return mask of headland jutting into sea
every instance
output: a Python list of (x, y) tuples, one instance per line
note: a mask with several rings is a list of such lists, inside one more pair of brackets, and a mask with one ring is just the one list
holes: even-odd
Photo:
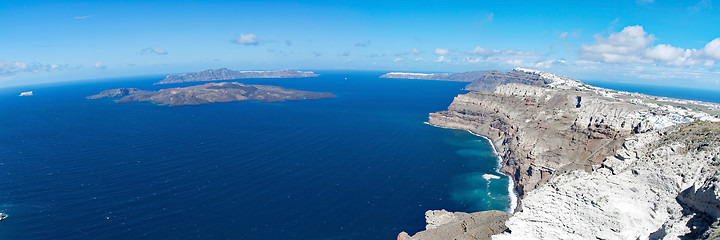
[[(515, 190), (521, 200), (512, 215), (495, 212), (464, 213), (435, 210), (426, 212), (426, 230), (412, 235), (402, 232), (397, 239), (583, 239), (598, 238), (602, 239), (693, 238), (713, 239), (719, 236), (718, 221), (720, 214), (720, 181), (717, 177), (720, 173), (720, 104), (645, 95), (600, 88), (566, 77), (534, 70), (517, 68), (510, 72), (483, 74), (465, 88), (477, 91), (457, 96), (446, 111), (431, 113), (428, 122), (437, 126), (467, 130), (486, 137), (495, 145), (502, 159), (501, 171), (513, 178)], [(446, 80), (453, 75), (393, 73), (383, 77)]]

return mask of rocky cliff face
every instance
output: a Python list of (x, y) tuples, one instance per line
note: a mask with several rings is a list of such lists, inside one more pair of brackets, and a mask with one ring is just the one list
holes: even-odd
[(625, 136), (643, 128), (641, 119), (626, 117), (649, 110), (645, 107), (623, 102), (613, 101), (584, 92), (545, 88), (518, 84), (509, 84), (496, 87), (495, 92), (474, 92), (456, 97), (447, 111), (430, 114), (429, 123), (440, 126), (468, 130), (490, 138), (498, 148), (498, 152), (504, 160), (501, 171), (512, 177), (516, 184), (515, 188), (520, 197), (546, 182), (555, 175), (577, 169), (591, 169), (592, 165), (600, 164), (605, 157), (617, 149)]
[[(546, 82), (538, 87), (516, 83), (500, 85), (490, 92), (473, 92), (456, 97), (448, 110), (430, 114), (429, 123), (444, 127), (468, 130), (487, 137), (493, 142), (503, 159), (501, 170), (515, 180), (514, 188), (521, 198), (518, 210), (506, 223), (509, 230), (492, 238), (501, 239), (627, 239), (695, 237), (707, 237), (720, 236), (717, 220), (720, 208), (718, 179), (718, 131), (720, 119), (717, 114), (718, 104), (665, 98), (598, 88), (573, 79), (528, 69), (515, 69), (533, 75)], [(462, 231), (455, 231), (453, 236), (465, 236)], [(457, 239), (488, 239), (482, 237)], [(419, 233), (408, 239), (418, 239)], [(452, 220), (446, 227), (452, 229)], [(446, 229), (443, 224), (436, 229)]]
[(527, 194), (523, 201), (523, 208), (505, 223), (512, 233), (496, 235), (494, 239), (692, 239), (717, 237), (717, 226), (711, 227), (718, 219), (720, 211), (719, 187), (720, 165), (720, 123), (695, 122), (673, 127), (630, 136), (616, 154), (607, 158), (602, 165), (592, 172), (576, 171), (556, 177), (541, 187)]
[(516, 69), (509, 72), (490, 71), (473, 81), (465, 87), (465, 90), (472, 91), (493, 91), (497, 86), (512, 83), (516, 83), (534, 86), (545, 86), (549, 83), (548, 80), (539, 75), (522, 71)]

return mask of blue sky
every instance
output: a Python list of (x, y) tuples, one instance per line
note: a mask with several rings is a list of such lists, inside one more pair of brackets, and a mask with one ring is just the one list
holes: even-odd
[(515, 67), (526, 67), (570, 76), (578, 79), (632, 82), (720, 89), (720, 9), (709, 0), (677, 1), (648, 0), (583, 2), (579, 1), (375, 1), (185, 1), (181, 3), (166, 1), (0, 1), (0, 87), (47, 82), (136, 75), (179, 73), (224, 67), (240, 70), (283, 69), (358, 69), (392, 71), (455, 72), (492, 69), (509, 70)]

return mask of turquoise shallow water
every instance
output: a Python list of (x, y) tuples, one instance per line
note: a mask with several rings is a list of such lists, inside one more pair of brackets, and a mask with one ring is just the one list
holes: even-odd
[[(465, 83), (376, 78), (381, 72), (323, 72), (319, 78), (242, 80), (246, 83), (276, 85), (304, 90), (334, 92), (338, 98), (277, 103), (240, 102), (193, 106), (168, 107), (145, 103), (115, 104), (111, 99), (89, 100), (83, 98), (108, 88), (131, 87), (146, 89), (181, 86), (190, 84), (153, 86), (162, 76), (129, 78), (0, 89), (0, 210), (11, 216), (0, 223), (0, 239), (372, 239), (394, 239), (400, 231), (415, 232), (424, 229), (424, 212), (429, 209), (446, 209), (453, 211), (505, 210), (508, 206), (507, 177), (486, 181), (482, 174), (496, 174), (497, 162), (487, 141), (464, 131), (437, 128), (424, 124), (428, 113), (446, 109)], [(18, 97), (19, 92), (31, 90), (37, 95), (30, 97)]]

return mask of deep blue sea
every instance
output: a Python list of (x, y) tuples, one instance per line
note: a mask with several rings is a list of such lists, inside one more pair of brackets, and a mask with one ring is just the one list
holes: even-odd
[[(83, 98), (109, 88), (130, 87), (153, 89), (200, 84), (151, 85), (164, 76), (124, 78), (0, 89), (0, 211), (9, 214), (8, 218), (0, 222), (0, 240), (62, 239), (394, 239), (401, 230), (413, 233), (424, 229), (424, 212), (432, 208), (454, 211), (505, 210), (509, 205), (506, 177), (488, 182), (481, 176), (487, 173), (496, 174), (497, 162), (487, 141), (463, 131), (438, 128), (424, 124), (430, 112), (445, 110), (466, 83), (378, 78), (381, 72), (321, 71), (319, 78), (239, 80), (244, 83), (275, 85), (304, 90), (333, 92), (338, 98), (274, 103), (240, 102), (174, 107), (160, 106), (149, 103), (115, 103), (110, 99), (89, 100)], [(17, 97), (20, 92), (33, 90), (36, 96)]]

